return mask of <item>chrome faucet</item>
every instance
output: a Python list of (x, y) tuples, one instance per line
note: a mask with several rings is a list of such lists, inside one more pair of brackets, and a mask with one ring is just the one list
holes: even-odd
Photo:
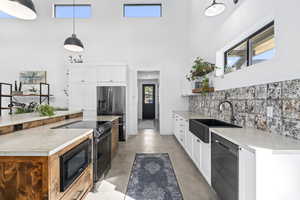
[(220, 101), (219, 108), (219, 112), (221, 112), (222, 106), (223, 104), (228, 103), (230, 105), (231, 113), (231, 123), (233, 123), (237, 120), (236, 119), (234, 116), (234, 110), (233, 105), (230, 101), (226, 100), (225, 100), (221, 102)]

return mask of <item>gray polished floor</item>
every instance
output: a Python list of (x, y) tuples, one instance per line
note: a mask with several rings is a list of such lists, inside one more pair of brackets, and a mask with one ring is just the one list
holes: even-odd
[(159, 123), (157, 119), (154, 119), (150, 120), (139, 120), (138, 123), (138, 130), (152, 129), (159, 130)]
[(119, 149), (118, 153), (112, 162), (112, 167), (106, 179), (108, 181), (116, 186), (116, 190), (117, 190), (125, 194), (132, 166), (136, 153), (169, 153), (177, 178), (185, 200), (216, 200), (216, 197), (202, 176), (198, 171), (180, 145), (176, 140), (174, 136), (162, 136), (153, 129), (147, 129), (145, 130), (140, 130), (139, 134), (135, 136), (130, 136), (126, 143), (120, 143)]

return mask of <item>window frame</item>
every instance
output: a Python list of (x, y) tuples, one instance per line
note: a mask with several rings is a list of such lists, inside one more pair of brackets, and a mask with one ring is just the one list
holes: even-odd
[[(159, 18), (163, 17), (163, 14), (162, 3), (124, 3), (123, 6), (123, 17), (126, 18)], [(160, 8), (160, 16), (158, 17), (127, 17), (125, 14), (125, 10), (126, 6), (159, 6)]]
[[(256, 36), (262, 33), (268, 29), (269, 28), (273, 26), (275, 26), (275, 21), (272, 21), (258, 30), (251, 34), (246, 38), (229, 49), (224, 52), (224, 74), (225, 74), (227, 66), (228, 51), (229, 52), (231, 51), (242, 44), (246, 42), (247, 46), (247, 66), (245, 67), (248, 67), (252, 65), (252, 58), (251, 51), (250, 40), (254, 38)], [(275, 36), (275, 33), (274, 34)]]
[[(91, 19), (92, 15), (92, 4), (74, 4), (76, 5), (70, 4), (54, 4), (54, 12), (53, 10), (54, 18), (57, 19), (71, 19), (74, 17), (66, 18), (58, 18), (56, 15), (56, 7), (58, 6), (67, 7), (72, 6), (70, 7), (74, 6), (76, 7), (77, 6), (89, 6), (91, 11), (89, 19), (90, 17)], [(87, 19), (89, 18), (76, 18), (75, 16), (75, 19)]]

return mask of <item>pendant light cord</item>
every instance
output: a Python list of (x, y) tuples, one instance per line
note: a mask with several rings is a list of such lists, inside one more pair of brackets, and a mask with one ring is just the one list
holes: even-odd
[(75, 34), (75, 0), (73, 0), (73, 34)]

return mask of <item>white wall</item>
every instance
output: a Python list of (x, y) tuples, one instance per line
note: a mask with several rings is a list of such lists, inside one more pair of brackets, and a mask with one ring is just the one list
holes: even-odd
[[(187, 61), (187, 2), (179, 0), (168, 1), (164, 0), (142, 0), (138, 2), (163, 2), (163, 18), (129, 19), (123, 18), (122, 7), (123, 3), (137, 2), (130, 0), (110, 0), (94, 1), (78, 0), (77, 3), (84, 3), (91, 2), (93, 15), (91, 19), (83, 19), (77, 20), (77, 35), (84, 42), (86, 50), (83, 54), (85, 64), (118, 63), (126, 63), (129, 67), (129, 101), (130, 111), (129, 134), (136, 134), (137, 127), (134, 121), (137, 117), (137, 90), (136, 71), (140, 69), (150, 69), (154, 66), (161, 71), (161, 88), (164, 92), (161, 98), (162, 113), (161, 111), (162, 125), (161, 130), (162, 134), (171, 134), (172, 117), (172, 110), (183, 109), (187, 108), (180, 96), (180, 84), (178, 80), (182, 80), (183, 69)], [(67, 57), (72, 54), (63, 50), (63, 42), (72, 33), (72, 19), (52, 19), (52, 2), (66, 3), (70, 0), (35, 1), (38, 17), (37, 21), (24, 21), (12, 19), (0, 19), (1, 28), (0, 35), (1, 44), (0, 49), (1, 54), (0, 61), (1, 70), (0, 77), (0, 82), (12, 82), (18, 79), (18, 73), (23, 70), (47, 70), (52, 92), (55, 96), (54, 106), (66, 106), (67, 101), (63, 91), (66, 84), (66, 69)]]
[[(214, 63), (216, 62), (216, 52), (226, 46), (233, 43), (237, 38), (241, 38), (254, 29), (268, 20), (275, 19), (276, 39), (276, 56), (272, 60), (235, 72), (226, 75), (222, 78), (215, 79), (215, 87), (218, 89), (225, 89), (252, 85), (299, 78), (300, 76), (300, 69), (298, 66), (298, 52), (300, 40), (299, 36), (300, 28), (297, 24), (300, 17), (300, 13), (298, 9), (300, 6), (300, 2), (296, 0), (285, 1), (259, 0), (245, 0), (236, 8), (230, 7), (224, 15), (212, 18), (205, 17), (202, 12), (199, 12), (200, 4), (198, 0), (191, 0), (191, 4), (189, 8), (190, 12), (190, 52), (190, 61), (196, 56), (200, 56)], [(228, 0), (228, 5), (233, 2)]]

